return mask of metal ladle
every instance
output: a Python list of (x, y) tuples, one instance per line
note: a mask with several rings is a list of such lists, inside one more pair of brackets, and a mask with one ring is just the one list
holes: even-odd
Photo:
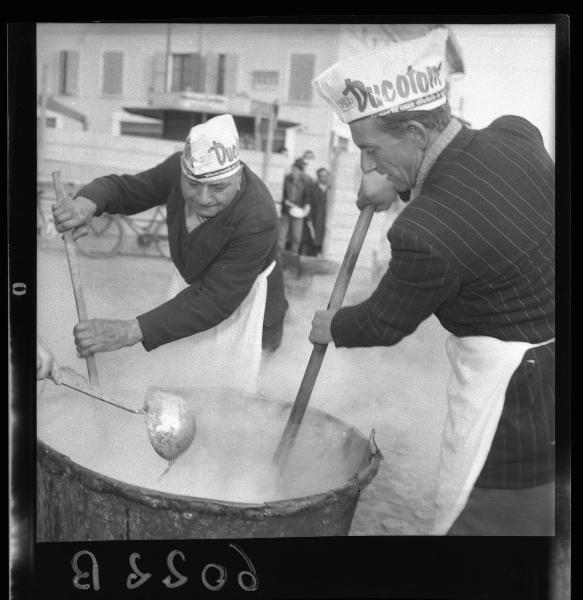
[(95, 388), (79, 383), (82, 376), (69, 367), (62, 367), (61, 372), (61, 384), (82, 393), (123, 410), (135, 414), (143, 414), (150, 442), (155, 451), (163, 458), (173, 463), (192, 443), (195, 437), (197, 428), (194, 413), (186, 400), (180, 396), (175, 394), (170, 395), (157, 388), (148, 390), (142, 410), (137, 410), (129, 408), (116, 399)]

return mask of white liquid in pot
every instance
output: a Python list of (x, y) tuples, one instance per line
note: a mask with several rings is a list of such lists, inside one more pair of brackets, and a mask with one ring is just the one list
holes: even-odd
[[(322, 493), (342, 485), (356, 473), (364, 453), (363, 441), (333, 422), (319, 415), (306, 415), (283, 479), (279, 477), (271, 462), (289, 412), (279, 410), (277, 404), (257, 401), (250, 398), (233, 398), (234, 394), (199, 391), (188, 391), (197, 420), (197, 434), (190, 448), (178, 458), (167, 474), (159, 478), (169, 464), (156, 454), (149, 441), (143, 415), (133, 415), (91, 399), (71, 390), (47, 383), (37, 402), (37, 429), (39, 438), (80, 465), (124, 482), (167, 493), (245, 503), (259, 503)], [(132, 408), (142, 407), (143, 393), (127, 392), (114, 394)]]

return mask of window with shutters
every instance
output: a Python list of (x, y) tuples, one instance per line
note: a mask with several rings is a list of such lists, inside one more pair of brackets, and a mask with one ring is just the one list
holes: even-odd
[(239, 54), (227, 53), (225, 56), (224, 90), (223, 95), (230, 97), (236, 96), (238, 91), (239, 81), (238, 79), (239, 75)]
[(227, 74), (229, 62), (229, 55), (224, 53), (207, 52), (204, 56), (203, 68), (204, 74), (204, 86), (200, 91), (210, 94), (226, 95), (227, 85)]
[(277, 88), (279, 81), (279, 71), (261, 71), (257, 70), (252, 72), (252, 87), (259, 90), (266, 89), (270, 89)]
[(225, 91), (225, 86), (226, 64), (226, 54), (218, 54), (217, 80), (216, 93), (219, 95), (224, 95)]
[(79, 51), (64, 50), (59, 52), (58, 86), (58, 94), (63, 95), (72, 96), (77, 94), (78, 87)]
[(293, 54), (291, 57), (289, 90), (288, 97), (290, 102), (308, 102), (312, 101), (313, 95), (312, 81), (314, 78), (315, 54)]
[(105, 95), (121, 95), (123, 87), (122, 83), (123, 73), (123, 52), (117, 51), (108, 51), (103, 54), (103, 70), (102, 93)]
[(204, 85), (204, 77), (202, 59), (199, 53), (192, 53), (188, 54), (172, 54), (172, 69), (171, 92), (184, 91), (202, 92)]
[(165, 93), (167, 90), (167, 57), (165, 52), (154, 52), (151, 58), (151, 80), (148, 92), (151, 93)]

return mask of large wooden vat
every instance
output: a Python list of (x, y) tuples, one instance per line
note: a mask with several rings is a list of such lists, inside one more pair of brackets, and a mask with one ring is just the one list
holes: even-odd
[[(81, 465), (39, 439), (37, 449), (37, 541), (56, 541), (215, 538), (340, 536), (348, 534), (360, 492), (376, 475), (382, 457), (371, 436), (369, 440), (353, 427), (319, 410), (309, 409), (306, 414), (304, 427), (323, 427), (334, 436), (334, 452), (325, 459), (336, 464), (323, 465), (323, 468), (338, 469), (339, 477), (346, 477), (338, 485), (318, 493), (257, 504), (240, 503), (167, 493), (142, 487), (118, 480)], [(279, 429), (289, 411), (290, 404), (244, 394), (235, 398), (225, 391), (207, 390), (215, 407), (229, 414), (243, 405), (250, 416), (257, 410), (263, 415), (271, 414)], [(295, 477), (301, 477), (301, 469), (296, 465)], [(301, 438), (297, 438), (298, 449), (293, 452), (301, 452)]]

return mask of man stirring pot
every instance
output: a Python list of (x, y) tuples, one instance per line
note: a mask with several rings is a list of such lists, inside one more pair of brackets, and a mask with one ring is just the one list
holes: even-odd
[[(314, 81), (315, 88), (351, 130), (353, 140), (360, 149), (363, 183), (357, 204), (360, 209), (373, 203), (375, 210), (387, 210), (399, 195), (410, 200), (387, 233), (393, 255), (387, 272), (372, 295), (362, 303), (332, 311), (317, 311), (309, 338), (314, 343), (334, 342), (337, 347), (391, 346), (413, 332), (432, 313), (451, 334), (445, 346), (452, 368), (447, 391), (448, 412), (442, 438), (433, 534), (468, 535), (553, 535), (554, 531), (554, 165), (544, 147), (540, 132), (527, 119), (504, 115), (482, 130), (472, 130), (451, 117), (445, 93), (446, 29), (440, 28), (419, 39), (395, 44), (373, 57), (358, 57), (333, 65)], [(373, 192), (367, 191), (366, 179), (384, 177), (385, 182)]]
[(91, 218), (103, 213), (132, 215), (162, 204), (166, 204), (169, 242), (172, 260), (178, 271), (163, 304), (131, 320), (92, 319), (78, 323), (74, 329), (75, 341), (80, 358), (141, 343), (148, 352), (166, 344), (176, 357), (195, 350), (207, 365), (217, 356), (223, 361), (234, 355), (241, 357), (236, 369), (228, 369), (230, 376), (227, 384), (253, 390), (261, 356), (261, 348), (276, 350), (281, 343), (284, 317), (288, 305), (284, 294), (282, 269), (279, 261), (277, 241), (278, 219), (274, 202), (266, 186), (240, 159), (238, 133), (231, 115), (219, 115), (191, 129), (184, 149), (153, 168), (135, 175), (112, 175), (98, 178), (80, 190), (73, 200), (52, 207), (57, 231), (72, 230), (75, 239), (85, 234)]

